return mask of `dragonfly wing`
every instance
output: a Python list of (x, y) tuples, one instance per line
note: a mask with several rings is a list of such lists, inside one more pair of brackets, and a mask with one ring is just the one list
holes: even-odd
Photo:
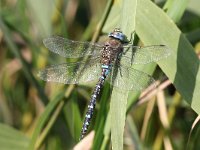
[(141, 91), (147, 87), (148, 86), (152, 84), (154, 84), (154, 86), (156, 86), (154, 82), (156, 81), (148, 74), (130, 67), (123, 66), (117, 67), (119, 66), (114, 66), (116, 67), (113, 67), (111, 75), (111, 83), (112, 85), (124, 90)]
[(54, 36), (47, 38), (43, 40), (43, 42), (46, 48), (47, 48), (51, 51), (60, 55), (67, 58), (75, 58), (82, 57), (87, 55), (94, 56), (99, 56), (101, 52), (102, 47), (103, 46), (96, 43), (84, 42), (75, 41), (67, 39), (62, 37), (57, 36)]
[(91, 81), (96, 80), (100, 77), (101, 73), (100, 63), (96, 62), (96, 59), (93, 63), (93, 59), (88, 62), (82, 61), (74, 63), (65, 63), (57, 65), (53, 65), (48, 67), (44, 69), (39, 71), (38, 76), (42, 79), (46, 81), (50, 81), (55, 82), (67, 84), (76, 84), (83, 83)]
[(169, 47), (168, 47), (164, 45), (155, 45), (142, 47), (138, 46), (129, 45), (125, 46), (124, 47), (124, 51), (128, 51), (123, 53), (121, 57), (121, 62), (125, 65), (138, 64), (146, 64), (151, 62), (155, 62), (160, 60), (169, 56), (171, 52), (170, 51)]

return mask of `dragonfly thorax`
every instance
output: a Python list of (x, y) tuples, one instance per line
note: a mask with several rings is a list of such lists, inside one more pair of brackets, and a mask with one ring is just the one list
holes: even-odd
[(118, 54), (122, 52), (122, 50), (123, 50), (121, 41), (117, 40), (113, 38), (109, 38), (105, 43), (103, 48), (102, 55), (101, 63), (104, 65), (108, 65), (112, 64), (115, 59), (116, 59)]

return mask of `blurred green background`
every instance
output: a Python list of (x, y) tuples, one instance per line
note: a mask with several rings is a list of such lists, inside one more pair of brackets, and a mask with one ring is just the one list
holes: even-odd
[[(4, 150), (42, 149), (73, 149), (76, 144), (76, 149), (87, 149), (92, 143), (92, 135), (77, 146), (78, 141), (83, 119), (92, 90), (95, 84), (87, 85), (65, 85), (53, 83), (47, 83), (38, 78), (36, 74), (39, 69), (51, 64), (56, 64), (67, 61), (65, 59), (50, 52), (43, 45), (42, 40), (51, 35), (60, 35), (70, 39), (84, 41), (95, 41), (112, 30), (112, 27), (116, 27), (115, 20), (121, 12), (113, 13), (110, 14), (110, 9), (121, 4), (121, 1), (91, 0), (19, 0), (0, 0), (0, 118), (1, 122), (0, 127), (0, 149)], [(200, 149), (200, 133), (198, 120), (198, 115), (178, 92), (170, 82), (165, 82), (168, 85), (162, 84), (165, 87), (159, 92), (154, 93), (151, 97), (139, 98), (146, 101), (137, 103), (139, 94), (128, 97), (135, 100), (128, 101), (127, 116), (124, 134), (124, 149), (187, 149)], [(157, 0), (153, 2), (168, 14), (194, 48), (196, 54), (200, 57), (200, 0), (182, 1), (177, 0), (159, 1)], [(95, 129), (95, 134), (93, 149), (111, 149), (111, 144), (110, 131), (107, 127), (110, 98), (110, 86), (106, 84), (97, 107), (90, 130)], [(160, 68), (155, 69), (154, 76), (162, 79), (164, 75)], [(112, 20), (104, 21), (109, 17), (113, 16)], [(142, 38), (140, 42), (144, 42)]]

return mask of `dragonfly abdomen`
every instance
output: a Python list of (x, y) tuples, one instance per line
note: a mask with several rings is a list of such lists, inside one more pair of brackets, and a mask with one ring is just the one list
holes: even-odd
[(102, 75), (99, 79), (99, 80), (94, 89), (93, 93), (91, 97), (91, 99), (88, 105), (88, 109), (86, 114), (85, 117), (82, 128), (81, 133), (80, 140), (84, 138), (85, 134), (86, 134), (90, 124), (94, 111), (96, 103), (97, 97), (99, 97), (101, 89), (102, 89), (106, 76), (104, 76)]
[(109, 74), (112, 66), (110, 65), (104, 65), (102, 64), (102, 74), (99, 79), (99, 80), (94, 89), (93, 94), (92, 93), (91, 99), (88, 105), (88, 109), (86, 115), (85, 114), (85, 119), (83, 124), (81, 133), (80, 140), (84, 138), (85, 134), (86, 134), (90, 124), (92, 118), (96, 103), (96, 101), (100, 94), (100, 92), (103, 86), (104, 82), (106, 78)]

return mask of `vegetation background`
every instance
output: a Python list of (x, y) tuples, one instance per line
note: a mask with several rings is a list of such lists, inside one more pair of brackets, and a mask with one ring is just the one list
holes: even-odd
[[(93, 0), (48, 0), (0, 0), (0, 122), (0, 149), (4, 150), (43, 149), (89, 149), (93, 145), (93, 149), (123, 149), (143, 149), (165, 149), (169, 150), (174, 149), (187, 149), (196, 150), (200, 149), (200, 136), (199, 119), (200, 107), (199, 94), (200, 80), (199, 61), (197, 56), (200, 56), (200, 0), (165, 0), (157, 0), (153, 1), (145, 0), (131, 1)], [(87, 85), (65, 85), (45, 82), (40, 80), (36, 75), (38, 69), (43, 68), (48, 65), (66, 61), (65, 59), (50, 52), (43, 45), (42, 40), (51, 35), (60, 35), (70, 39), (84, 41), (97, 41), (119, 24), (121, 21), (122, 27), (129, 36), (134, 29), (140, 39), (138, 43), (151, 44), (167, 44), (172, 50), (172, 57), (160, 63), (158, 68), (155, 64), (146, 67), (143, 71), (153, 74), (158, 81), (160, 90), (154, 89), (140, 96), (140, 93), (130, 93), (128, 97), (119, 102), (112, 101), (118, 97), (111, 95), (110, 87), (107, 83), (98, 102), (94, 118), (90, 130), (95, 130), (95, 138), (93, 132), (81, 142), (78, 141), (84, 115), (87, 109), (87, 104), (90, 99), (91, 92), (95, 84)], [(128, 26), (122, 25), (128, 22), (135, 22)], [(165, 73), (170, 80), (163, 80)], [(137, 5), (132, 6), (132, 2)], [(115, 123), (116, 119), (120, 123)], [(127, 117), (125, 121), (125, 113)]]

